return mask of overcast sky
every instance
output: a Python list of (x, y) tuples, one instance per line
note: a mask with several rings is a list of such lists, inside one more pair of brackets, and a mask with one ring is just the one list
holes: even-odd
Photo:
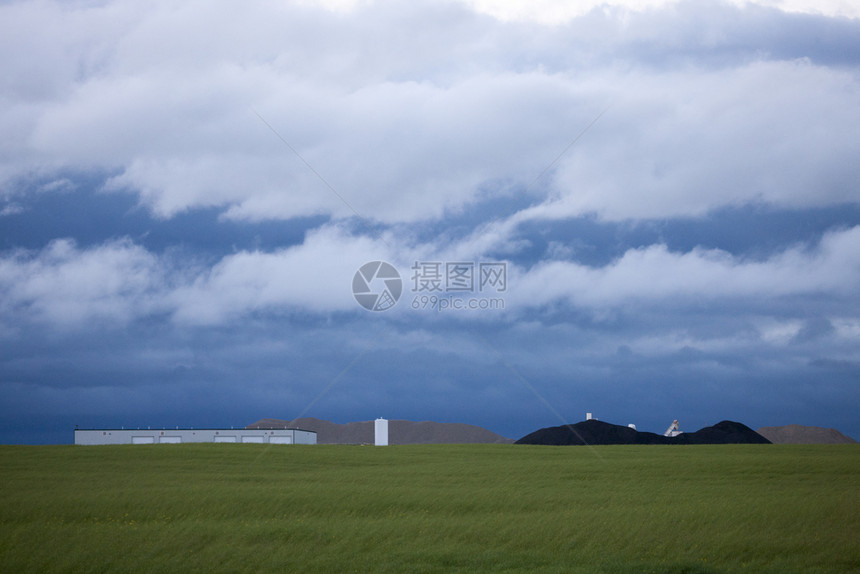
[[(342, 422), (385, 418), (473, 423), (512, 438), (594, 414), (602, 420), (662, 433), (674, 418), (690, 431), (728, 419), (755, 427), (793, 423), (833, 427), (860, 439), (860, 11), (848, 1), (673, 2), (437, 1), (123, 2), (95, 1), (0, 1), (0, 442), (71, 443), (73, 427), (242, 427), (259, 419), (310, 416)], [(375, 260), (389, 262), (401, 279), (371, 275), (355, 277), (360, 267)]]

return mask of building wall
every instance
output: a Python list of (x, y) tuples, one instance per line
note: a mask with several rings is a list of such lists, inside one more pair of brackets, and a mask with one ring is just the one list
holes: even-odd
[(316, 432), (297, 429), (102, 429), (74, 429), (75, 445), (143, 444), (208, 443), (252, 443), (275, 444), (317, 444)]

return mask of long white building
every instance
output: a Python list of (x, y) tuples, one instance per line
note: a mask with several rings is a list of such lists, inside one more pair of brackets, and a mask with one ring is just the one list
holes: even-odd
[(242, 429), (74, 429), (75, 445), (155, 444), (200, 443), (251, 443), (274, 444), (317, 444), (317, 432), (298, 429)]

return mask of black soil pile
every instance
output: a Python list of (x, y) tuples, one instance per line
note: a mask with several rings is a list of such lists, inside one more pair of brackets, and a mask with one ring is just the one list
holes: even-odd
[(631, 428), (592, 419), (574, 424), (540, 429), (518, 440), (515, 444), (566, 445), (631, 444), (666, 444), (666, 437), (652, 433), (644, 432), (639, 432)]
[(540, 429), (518, 440), (515, 444), (564, 445), (601, 445), (624, 444), (767, 444), (771, 442), (742, 423), (730, 421), (723, 421), (713, 426), (704, 428), (692, 433), (683, 433), (675, 437), (668, 437), (648, 432), (639, 432), (631, 428), (592, 419), (574, 424)]
[(723, 421), (713, 426), (703, 428), (693, 433), (684, 433), (669, 439), (671, 444), (771, 444), (769, 440), (742, 423), (730, 421)]

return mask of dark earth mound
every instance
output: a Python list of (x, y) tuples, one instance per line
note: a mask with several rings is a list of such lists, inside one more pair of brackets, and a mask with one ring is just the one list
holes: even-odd
[(692, 433), (683, 433), (674, 437), (667, 437), (654, 433), (637, 431), (631, 428), (592, 419), (574, 424), (540, 429), (518, 440), (515, 444), (562, 445), (601, 445), (624, 444), (767, 444), (771, 442), (742, 423), (730, 421), (723, 421), (713, 426), (704, 428)]
[(540, 429), (518, 440), (515, 444), (568, 445), (627, 444), (666, 444), (666, 438), (657, 434), (645, 432), (639, 432), (631, 428), (592, 419), (574, 424)]
[(730, 421), (722, 421), (715, 425), (703, 428), (693, 433), (684, 433), (669, 439), (670, 444), (771, 444), (769, 440), (742, 423)]

